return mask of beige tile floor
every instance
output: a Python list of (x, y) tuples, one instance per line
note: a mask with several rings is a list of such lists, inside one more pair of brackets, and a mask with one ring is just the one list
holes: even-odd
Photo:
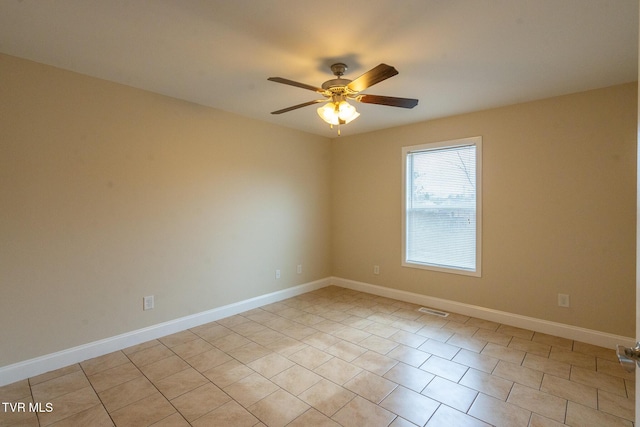
[(318, 426), (448, 426), (518, 426), (545, 427), (566, 425), (583, 427), (633, 426), (635, 377), (620, 368), (613, 350), (455, 314), (442, 318), (420, 313), (415, 305), (337, 287), (329, 287), (64, 368), (0, 388), (1, 402), (50, 403), (54, 411), (37, 413), (5, 411), (0, 407), (0, 426), (280, 426), (299, 427)]

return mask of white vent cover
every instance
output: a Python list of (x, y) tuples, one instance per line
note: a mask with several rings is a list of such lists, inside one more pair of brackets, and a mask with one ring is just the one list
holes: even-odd
[(449, 313), (432, 309), (423, 307), (419, 309), (418, 310), (418, 311), (424, 313), (434, 315), (440, 317), (445, 317), (449, 316)]

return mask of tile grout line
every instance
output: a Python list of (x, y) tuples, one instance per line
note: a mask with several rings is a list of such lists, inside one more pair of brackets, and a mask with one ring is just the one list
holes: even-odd
[[(32, 401), (35, 402), (35, 398), (33, 394), (33, 389), (31, 383), (31, 378), (28, 378), (27, 381), (29, 382), (27, 382), (29, 386), (29, 391), (31, 398)], [(39, 427), (41, 424), (40, 419), (40, 415), (37, 411), (36, 414), (36, 419)]]
[[(106, 412), (114, 426), (116, 425), (115, 422), (111, 416), (111, 414), (109, 413), (104, 405), (104, 403), (100, 397), (99, 393), (98, 393), (93, 384), (89, 379), (89, 377), (86, 372), (83, 366), (79, 363), (78, 364), (86, 379), (99, 401), (105, 412)], [(71, 415), (72, 416), (76, 414)]]
[[(146, 378), (159, 394), (163, 396), (172, 407), (174, 408), (175, 412), (181, 415), (184, 420), (184, 417), (166, 396), (159, 390), (154, 382), (149, 379), (145, 373), (141, 370), (139, 366), (135, 364), (133, 360), (129, 356), (129, 355), (123, 352), (124, 356), (128, 359), (131, 364), (136, 367), (136, 368), (144, 378)], [(111, 413), (107, 411), (115, 427), (117, 425), (111, 416)], [(165, 347), (169, 350), (175, 355), (179, 357), (173, 350), (165, 345)], [(173, 415), (171, 414), (155, 422), (159, 422)], [(147, 397), (142, 398), (130, 403), (131, 404), (138, 402), (142, 400)], [(164, 345), (161, 341), (159, 345)], [(126, 408), (124, 407), (117, 410)], [(128, 382), (135, 380), (133, 379)], [(135, 352), (131, 354), (138, 353)], [(141, 351), (143, 350), (138, 350)], [(118, 386), (113, 386), (116, 387)], [(106, 406), (105, 409), (106, 411)]]

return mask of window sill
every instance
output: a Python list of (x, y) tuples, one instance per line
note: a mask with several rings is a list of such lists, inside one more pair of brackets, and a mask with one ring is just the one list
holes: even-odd
[(444, 273), (462, 275), (476, 277), (481, 277), (481, 272), (479, 269), (475, 270), (471, 270), (459, 268), (448, 267), (430, 264), (408, 261), (402, 262), (402, 267), (412, 268), (440, 272)]

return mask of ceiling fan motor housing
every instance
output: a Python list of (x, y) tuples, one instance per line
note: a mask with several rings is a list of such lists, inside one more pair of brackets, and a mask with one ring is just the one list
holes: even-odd
[(351, 83), (351, 80), (347, 79), (338, 78), (336, 79), (332, 79), (327, 81), (322, 84), (322, 89), (328, 90), (333, 92), (337, 92), (341, 88), (340, 92), (344, 92), (344, 88), (350, 83)]
[(322, 84), (322, 89), (328, 90), (335, 95), (339, 95), (345, 93), (345, 87), (352, 81), (348, 79), (343, 79), (342, 77), (348, 68), (346, 64), (342, 63), (336, 63), (330, 66), (333, 73), (337, 78), (333, 79), (327, 81)]

